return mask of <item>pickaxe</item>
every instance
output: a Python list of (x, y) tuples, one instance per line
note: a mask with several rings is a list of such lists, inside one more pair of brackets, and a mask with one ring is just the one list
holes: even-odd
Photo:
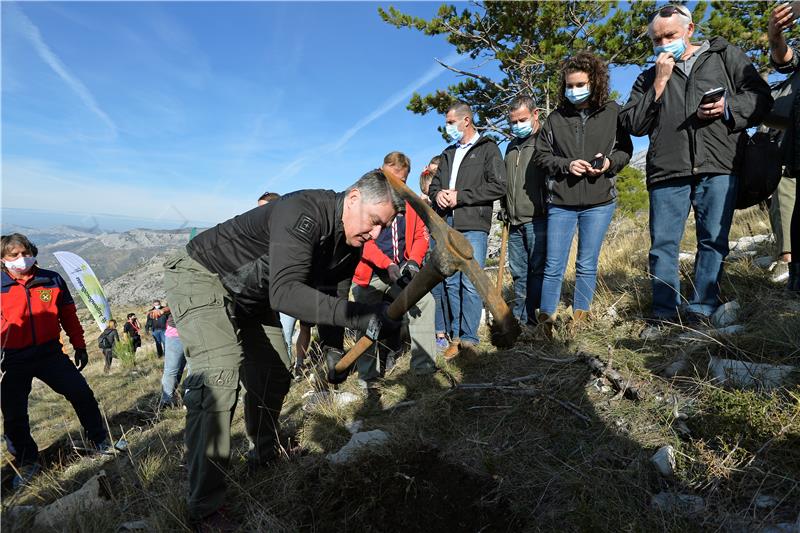
[[(493, 290), (489, 279), (473, 256), (473, 247), (463, 235), (449, 226), (434, 212), (432, 208), (407, 187), (403, 181), (387, 173), (386, 177), (393, 189), (410, 204), (426, 225), (436, 245), (426, 263), (388, 307), (387, 314), (390, 319), (398, 320), (437, 284), (459, 271), (470, 279), (494, 319), (490, 327), (492, 345), (505, 349), (513, 345), (520, 333), (520, 327), (499, 292)], [(335, 353), (326, 357), (329, 383), (337, 383), (347, 378), (346, 370), (377, 341), (379, 331), (369, 331), (340, 359)]]

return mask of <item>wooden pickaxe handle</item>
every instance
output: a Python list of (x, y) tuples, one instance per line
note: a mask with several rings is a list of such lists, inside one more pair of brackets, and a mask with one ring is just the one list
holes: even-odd
[[(388, 182), (392, 187), (416, 212), (427, 226), (431, 236), (436, 242), (436, 246), (429, 260), (388, 308), (387, 315), (394, 320), (398, 320), (437, 284), (459, 270), (470, 279), (494, 318), (492, 325), (491, 341), (493, 345), (500, 347), (511, 347), (520, 333), (520, 327), (504, 300), (501, 293), (493, 290), (488, 277), (473, 256), (472, 246), (464, 236), (446, 224), (439, 215), (401, 180), (389, 174), (385, 174)], [(335, 366), (335, 372), (342, 373), (373, 345), (372, 339), (363, 335)]]
[[(432, 261), (428, 261), (423, 267), (411, 280), (408, 284), (389, 306), (387, 310), (387, 316), (391, 319), (397, 321), (402, 320), (403, 316), (439, 283), (443, 281), (444, 277), (436, 268), (436, 264)], [(373, 340), (364, 334), (336, 365), (335, 369), (337, 373), (343, 372), (372, 346)]]

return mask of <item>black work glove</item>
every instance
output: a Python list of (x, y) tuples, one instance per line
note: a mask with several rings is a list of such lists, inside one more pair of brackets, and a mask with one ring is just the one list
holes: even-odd
[(325, 362), (327, 373), (326, 377), (328, 382), (332, 384), (340, 384), (346, 380), (350, 371), (350, 367), (340, 373), (336, 371), (335, 367), (344, 355), (343, 351), (335, 348), (324, 348)]
[(498, 211), (497, 216), (497, 220), (503, 224), (508, 224), (509, 220), (508, 211), (504, 208), (502, 208)]
[(88, 363), (88, 354), (86, 348), (76, 348), (74, 351), (74, 358), (75, 364), (78, 370), (81, 371), (85, 368)]
[(395, 263), (391, 263), (386, 269), (391, 282), (393, 283), (397, 281), (401, 276), (401, 270), (399, 266)]
[(360, 316), (358, 322), (358, 329), (373, 341), (387, 337), (402, 326), (402, 321), (396, 321), (389, 318), (386, 313), (390, 303), (384, 302), (372, 307), (372, 311)]
[(412, 260), (406, 260), (400, 267), (401, 272), (403, 277), (410, 281), (420, 270), (420, 265), (416, 261)]

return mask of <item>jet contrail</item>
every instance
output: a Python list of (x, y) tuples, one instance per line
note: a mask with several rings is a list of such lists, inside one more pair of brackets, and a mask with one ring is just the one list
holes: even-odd
[(13, 8), (14, 14), (18, 18), (24, 35), (30, 41), (40, 58), (75, 92), (88, 108), (100, 118), (111, 130), (115, 138), (117, 134), (117, 127), (109, 115), (100, 108), (93, 96), (84, 84), (68, 70), (61, 60), (57, 57), (43, 40), (40, 31), (24, 13), (18, 8)]
[[(277, 181), (294, 176), (309, 163), (325, 155), (339, 150), (345, 146), (349, 140), (362, 129), (382, 116), (398, 105), (406, 101), (411, 94), (440, 75), (445, 70), (441, 65), (436, 64), (406, 87), (393, 95), (374, 110), (362, 118), (340, 136), (335, 142), (327, 144), (308, 153), (301, 155), (283, 167), (273, 181)], [(449, 65), (454, 65), (467, 58), (459, 54), (454, 53), (446, 58), (443, 62)]]

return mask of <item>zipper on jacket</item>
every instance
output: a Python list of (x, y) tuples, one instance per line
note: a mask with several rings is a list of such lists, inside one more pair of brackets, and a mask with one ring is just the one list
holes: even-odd
[(36, 342), (35, 330), (34, 319), (32, 312), (31, 303), (30, 292), (29, 288), (25, 285), (23, 285), (23, 289), (25, 290), (27, 302), (29, 319), (30, 319), (32, 340), (32, 344), (34, 347), (37, 343)]
[[(586, 124), (590, 116), (589, 112), (585, 116), (579, 112), (580, 120), (580, 154), (583, 154), (585, 150), (585, 136)], [(586, 202), (586, 178), (582, 176), (579, 196), (579, 205), (584, 206)]]
[(515, 208), (512, 216), (512, 207), (510, 206), (515, 206), (516, 190), (517, 180), (519, 180), (519, 164), (521, 157), (521, 151), (522, 153), (521, 146), (517, 148), (517, 155), (514, 170), (514, 181), (512, 184), (511, 192), (512, 191), (510, 204), (508, 209), (509, 227), (511, 224), (511, 219), (516, 215)]

